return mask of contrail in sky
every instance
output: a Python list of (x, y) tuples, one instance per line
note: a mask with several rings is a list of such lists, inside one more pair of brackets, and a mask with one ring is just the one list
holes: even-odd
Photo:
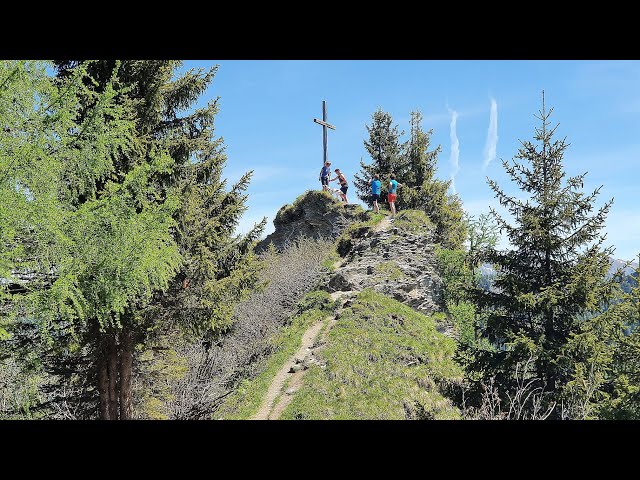
[(452, 166), (451, 179), (451, 188), (453, 193), (456, 194), (455, 183), (455, 177), (459, 171), (459, 141), (457, 135), (457, 119), (458, 115), (457, 111), (449, 109), (451, 115), (450, 130), (451, 149), (450, 158), (450, 162)]
[(491, 97), (491, 104), (489, 125), (484, 153), (484, 158), (483, 171), (496, 157), (496, 150), (498, 139), (498, 119), (497, 104), (495, 99)]

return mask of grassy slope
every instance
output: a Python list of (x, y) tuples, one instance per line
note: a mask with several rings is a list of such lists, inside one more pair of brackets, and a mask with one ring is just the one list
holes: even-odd
[(315, 323), (325, 319), (335, 306), (326, 292), (310, 292), (300, 304), (301, 309), (306, 310), (292, 318), (291, 323), (280, 331), (271, 341), (273, 352), (266, 360), (259, 373), (256, 377), (241, 381), (234, 393), (229, 396), (221, 407), (215, 414), (215, 418), (232, 419), (249, 419), (258, 411), (271, 382), (278, 371), (291, 356), (299, 349), (304, 332)]
[(304, 384), (282, 415), (282, 419), (369, 419), (440, 418), (460, 418), (460, 414), (440, 392), (438, 387), (444, 383), (458, 381), (462, 372), (452, 359), (455, 348), (455, 342), (436, 331), (434, 318), (425, 316), (394, 300), (369, 290), (363, 290), (351, 307), (345, 309), (333, 329), (328, 333), (327, 344), (320, 354), (328, 364), (325, 370), (313, 365), (305, 377)]
[[(314, 365), (305, 376), (304, 385), (284, 412), (282, 418), (345, 419), (400, 419), (408, 417), (459, 418), (459, 412), (439, 393), (438, 384), (459, 379), (462, 373), (452, 359), (456, 343), (435, 330), (435, 318), (422, 315), (394, 300), (369, 290), (362, 291), (352, 306), (343, 310), (337, 323), (328, 334), (327, 347), (318, 354), (326, 358), (327, 368), (323, 370)], [(316, 291), (311, 293), (303, 312), (295, 317), (272, 341), (274, 352), (267, 360), (256, 377), (242, 381), (237, 389), (216, 413), (215, 418), (234, 419), (249, 419), (257, 412), (275, 374), (299, 347), (304, 331), (316, 322), (326, 318), (334, 307), (328, 303), (328, 293)], [(385, 215), (368, 212), (369, 219), (352, 225), (342, 237), (348, 238), (352, 232), (362, 227), (373, 227), (383, 219)], [(411, 217), (401, 220), (422, 227), (422, 218)], [(327, 269), (338, 257), (333, 256), (325, 261)]]

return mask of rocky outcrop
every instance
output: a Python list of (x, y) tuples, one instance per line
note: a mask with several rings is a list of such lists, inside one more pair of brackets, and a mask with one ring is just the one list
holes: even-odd
[(302, 195), (292, 204), (287, 204), (280, 208), (274, 220), (275, 231), (257, 244), (256, 251), (259, 253), (273, 243), (276, 249), (281, 250), (289, 243), (301, 237), (306, 237), (315, 239), (324, 238), (334, 239), (338, 237), (343, 229), (352, 222), (364, 219), (365, 214), (361, 207), (356, 204), (344, 205), (325, 192), (311, 190)]
[(330, 292), (347, 291), (357, 291), (370, 287), (377, 291), (408, 305), (419, 311), (427, 313), (439, 310), (442, 282), (435, 269), (434, 245), (431, 234), (414, 234), (392, 226), (389, 230), (376, 231), (371, 229), (361, 238), (351, 240), (350, 250), (346, 255), (342, 267), (336, 270), (329, 280), (328, 288)]
[[(426, 223), (417, 230), (399, 222), (396, 227), (386, 219), (375, 227), (366, 222), (355, 225), (348, 230), (349, 234), (342, 235), (337, 245), (337, 251), (343, 258), (342, 266), (333, 272), (323, 287), (336, 295), (340, 292), (356, 292), (370, 287), (377, 291), (425, 313), (440, 311), (442, 283), (436, 269), (437, 262), (434, 254), (433, 227)], [(274, 221), (275, 231), (264, 239), (256, 248), (259, 253), (271, 243), (280, 250), (299, 237), (337, 239), (350, 223), (368, 220), (368, 216), (359, 205), (344, 205), (323, 191), (307, 191), (292, 204), (283, 206), (278, 212)]]

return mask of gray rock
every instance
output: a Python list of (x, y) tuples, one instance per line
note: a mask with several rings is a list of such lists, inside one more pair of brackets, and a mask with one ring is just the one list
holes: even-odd
[[(379, 292), (396, 299), (422, 312), (427, 313), (439, 310), (441, 299), (441, 281), (436, 272), (436, 260), (430, 235), (418, 236), (404, 231), (400, 228), (396, 228), (396, 234), (392, 236), (389, 231), (373, 232), (371, 238), (354, 239), (351, 251), (346, 256), (344, 265), (334, 273), (329, 282), (330, 291), (360, 290), (370, 287)], [(376, 245), (383, 251), (375, 251), (370, 245)], [(384, 268), (377, 268), (381, 263), (385, 263)]]
[(278, 212), (274, 221), (275, 231), (256, 245), (256, 252), (261, 253), (273, 242), (276, 249), (281, 250), (288, 244), (303, 236), (316, 239), (323, 238), (335, 239), (339, 236), (342, 230), (352, 222), (364, 219), (356, 204), (344, 205), (325, 195), (321, 191), (311, 190), (302, 195), (291, 205), (284, 205)]

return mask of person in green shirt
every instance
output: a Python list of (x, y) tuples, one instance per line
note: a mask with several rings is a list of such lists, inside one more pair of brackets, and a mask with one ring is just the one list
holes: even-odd
[(395, 174), (390, 174), (390, 181), (388, 185), (388, 192), (387, 199), (390, 207), (391, 213), (391, 217), (394, 218), (396, 213), (395, 202), (397, 198), (397, 188), (403, 185), (396, 181), (396, 177)]

